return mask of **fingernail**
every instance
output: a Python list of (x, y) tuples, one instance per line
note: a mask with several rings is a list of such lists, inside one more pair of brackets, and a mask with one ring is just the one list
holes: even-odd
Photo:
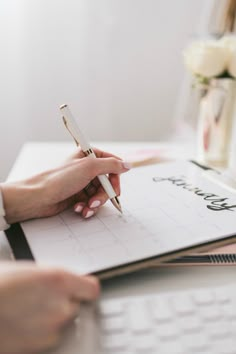
[(92, 282), (92, 283), (95, 289), (94, 294), (96, 299), (99, 295), (101, 290), (100, 289), (100, 284), (98, 280), (99, 279), (97, 279), (93, 277), (89, 280)]
[(89, 210), (85, 216), (85, 218), (88, 218), (94, 215), (94, 211), (90, 210)]
[(100, 206), (101, 204), (102, 203), (98, 200), (96, 200), (92, 202), (90, 206), (90, 208), (96, 208)]
[(86, 278), (92, 286), (93, 288), (93, 298), (95, 299), (99, 296), (101, 291), (100, 287), (100, 283), (99, 283), (98, 279), (93, 276), (86, 276)]
[(83, 207), (82, 205), (77, 205), (74, 209), (75, 212), (80, 213), (82, 211)]
[(126, 169), (131, 169), (132, 168), (132, 164), (128, 162), (124, 161), (123, 162), (123, 167)]

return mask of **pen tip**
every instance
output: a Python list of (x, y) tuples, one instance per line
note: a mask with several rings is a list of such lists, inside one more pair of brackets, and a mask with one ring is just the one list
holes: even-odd
[(116, 197), (114, 198), (112, 198), (111, 201), (112, 203), (121, 214), (123, 214), (122, 210), (121, 205), (118, 198)]

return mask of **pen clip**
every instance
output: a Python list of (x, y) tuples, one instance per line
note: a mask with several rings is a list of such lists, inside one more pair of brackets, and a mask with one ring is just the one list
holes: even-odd
[(65, 126), (66, 128), (67, 129), (74, 140), (77, 146), (81, 145), (79, 143), (79, 142), (75, 137), (69, 127), (67, 121), (65, 117), (63, 116), (62, 118)]

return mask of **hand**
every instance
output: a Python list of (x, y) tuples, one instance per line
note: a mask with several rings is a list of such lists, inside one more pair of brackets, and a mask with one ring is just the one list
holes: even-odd
[(110, 154), (95, 149), (97, 159), (85, 157), (82, 151), (80, 150), (63, 164), (57, 168), (50, 170), (23, 181), (14, 183), (6, 183), (1, 185), (6, 213), (6, 219), (8, 223), (12, 223), (38, 217), (45, 217), (57, 214), (73, 204), (76, 212), (80, 212), (83, 217), (90, 217), (96, 212), (98, 207), (102, 205), (107, 201), (108, 197), (96, 177), (103, 174), (108, 174), (111, 183), (118, 196), (120, 193), (120, 187), (119, 174), (125, 172), (130, 168), (129, 164)]
[(0, 354), (22, 354), (33, 353), (54, 347), (60, 339), (63, 333), (63, 328), (75, 318), (78, 313), (80, 300), (93, 300), (99, 295), (99, 285), (97, 280), (93, 277), (86, 276), (82, 277), (65, 272), (61, 270), (49, 270), (40, 268), (33, 263), (29, 262), (17, 262), (17, 264), (8, 262), (0, 262)]

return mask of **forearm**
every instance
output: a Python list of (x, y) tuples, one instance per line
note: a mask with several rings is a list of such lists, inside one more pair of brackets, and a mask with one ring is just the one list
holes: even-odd
[(33, 218), (37, 216), (40, 205), (40, 198), (41, 186), (36, 183), (33, 183), (29, 181), (19, 181), (21, 182), (9, 183), (5, 183), (1, 184), (2, 196), (6, 215), (5, 216), (7, 223), (11, 224), (17, 222), (22, 221)]

